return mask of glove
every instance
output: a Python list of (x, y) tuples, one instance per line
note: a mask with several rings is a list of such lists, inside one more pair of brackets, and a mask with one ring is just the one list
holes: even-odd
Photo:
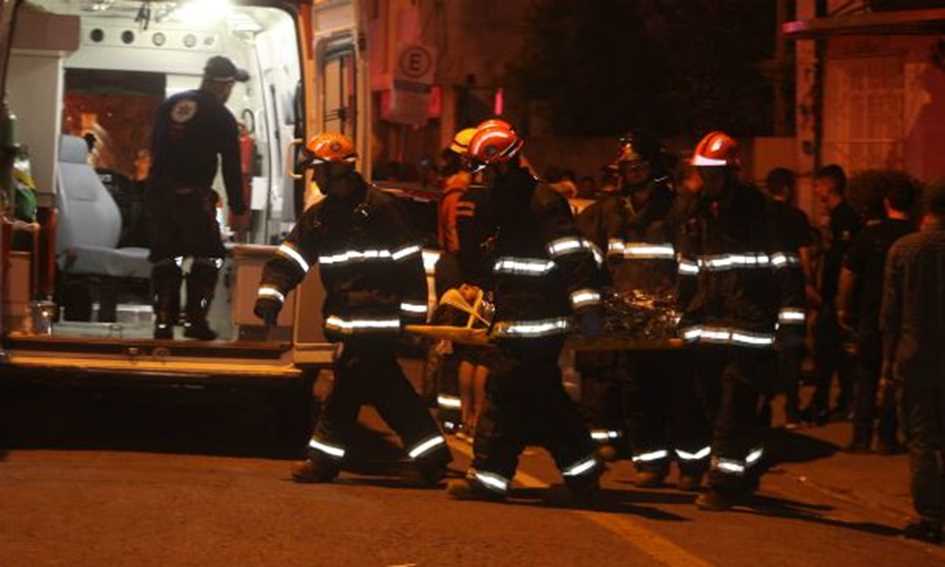
[(579, 330), (582, 335), (587, 338), (597, 338), (601, 336), (603, 332), (603, 314), (601, 308), (593, 307), (584, 310), (578, 314), (578, 320)]
[(254, 308), (254, 314), (258, 317), (263, 320), (266, 326), (275, 326), (280, 310), (281, 312), (282, 303), (272, 298), (264, 297), (257, 298)]

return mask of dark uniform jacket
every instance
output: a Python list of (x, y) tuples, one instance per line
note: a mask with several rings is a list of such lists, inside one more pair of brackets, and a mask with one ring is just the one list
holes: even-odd
[(652, 182), (652, 195), (648, 203), (639, 210), (635, 210), (628, 195), (610, 195), (589, 206), (577, 216), (576, 223), (582, 234), (607, 252), (607, 260), (611, 284), (618, 290), (636, 289), (652, 293), (669, 288), (675, 283), (676, 269), (674, 247), (665, 221), (673, 205), (673, 190), (664, 182)]
[(693, 199), (691, 208), (677, 234), (676, 249), (679, 254), (679, 296), (684, 315), (681, 324), (682, 333), (686, 341), (758, 348), (773, 348), (777, 328), (801, 330), (804, 322), (803, 283), (798, 257), (788, 250), (773, 221), (770, 203), (757, 189), (737, 184), (723, 201), (715, 203), (702, 199)]
[(240, 165), (239, 136), (236, 120), (226, 107), (213, 96), (200, 90), (193, 90), (176, 94), (163, 102), (157, 111), (152, 141), (152, 153), (153, 159), (150, 175), (152, 190), (163, 191), (185, 188), (209, 190), (218, 170), (218, 156), (222, 157), (222, 172), (230, 209), (236, 214), (242, 214), (245, 209), (242, 192), (242, 179)]
[(570, 313), (599, 307), (601, 300), (599, 290), (603, 255), (596, 245), (581, 236), (575, 226), (570, 207), (566, 199), (522, 170), (514, 170), (507, 175), (497, 179), (491, 187), (491, 196), (498, 227), (493, 268), (496, 310), (493, 333), (500, 338), (534, 338), (565, 334), (571, 327)]
[(405, 217), (394, 197), (364, 185), (362, 198), (355, 207), (329, 196), (306, 211), (264, 270), (258, 297), (268, 297), (284, 302), (285, 295), (302, 281), (309, 269), (317, 264), (326, 293), (323, 309), (326, 335), (333, 339), (354, 335), (398, 333), (404, 323), (425, 321), (427, 313), (427, 290), (421, 247), (412, 237)]
[[(848, 248), (853, 239), (862, 227), (859, 216), (849, 203), (843, 201), (830, 212), (829, 231), (830, 243), (824, 255), (821, 283), (821, 296), (826, 306), (833, 308), (837, 293), (841, 269)], [(821, 320), (827, 320), (823, 316)]]

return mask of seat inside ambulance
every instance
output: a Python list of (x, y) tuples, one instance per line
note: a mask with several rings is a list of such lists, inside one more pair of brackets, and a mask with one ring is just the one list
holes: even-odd
[[(213, 56), (224, 55), (249, 72), (250, 81), (236, 84), (227, 106), (239, 123), (244, 198), (251, 209), (250, 230), (236, 234), (230, 229), (225, 190), (219, 173), (213, 184), (220, 206), (216, 214), (228, 252), (243, 244), (277, 244), (295, 220), (291, 143), (298, 136), (300, 67), (294, 15), (278, 8), (253, 6), (228, 0), (185, 0), (178, 2), (127, 0), (29, 0), (19, 10), (7, 82), (11, 111), (16, 115), (18, 142), (26, 148), (40, 206), (57, 208), (55, 300), (60, 307), (52, 334), (61, 336), (141, 339), (152, 336), (153, 316), (148, 249), (151, 230), (146, 200), (152, 125), (156, 109), (167, 96), (199, 87), (204, 64)], [(231, 312), (235, 300), (233, 258), (226, 258), (209, 316), (210, 323), (223, 339), (240, 339), (241, 332)], [(190, 259), (182, 259), (186, 274)]]

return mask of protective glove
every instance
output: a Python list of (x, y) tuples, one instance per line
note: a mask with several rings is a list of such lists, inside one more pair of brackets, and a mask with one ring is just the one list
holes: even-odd
[(272, 298), (266, 297), (257, 298), (254, 308), (254, 314), (258, 317), (263, 320), (266, 326), (275, 326), (280, 311), (282, 307), (282, 303)]
[(601, 336), (603, 332), (603, 310), (598, 307), (590, 307), (580, 312), (577, 317), (580, 333), (586, 338), (597, 338)]

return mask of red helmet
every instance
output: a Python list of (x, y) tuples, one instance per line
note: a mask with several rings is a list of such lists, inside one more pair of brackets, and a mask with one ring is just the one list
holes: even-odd
[(496, 126), (505, 128), (510, 130), (514, 130), (511, 124), (501, 119), (492, 119), (486, 120), (476, 126), (477, 130)]
[(470, 142), (468, 152), (470, 157), (481, 164), (488, 165), (509, 161), (517, 155), (525, 143), (509, 124), (499, 121), (486, 121), (497, 123), (479, 127)]
[(731, 136), (721, 131), (713, 131), (706, 135), (698, 144), (690, 161), (691, 165), (699, 167), (734, 167), (739, 165), (738, 144)]

